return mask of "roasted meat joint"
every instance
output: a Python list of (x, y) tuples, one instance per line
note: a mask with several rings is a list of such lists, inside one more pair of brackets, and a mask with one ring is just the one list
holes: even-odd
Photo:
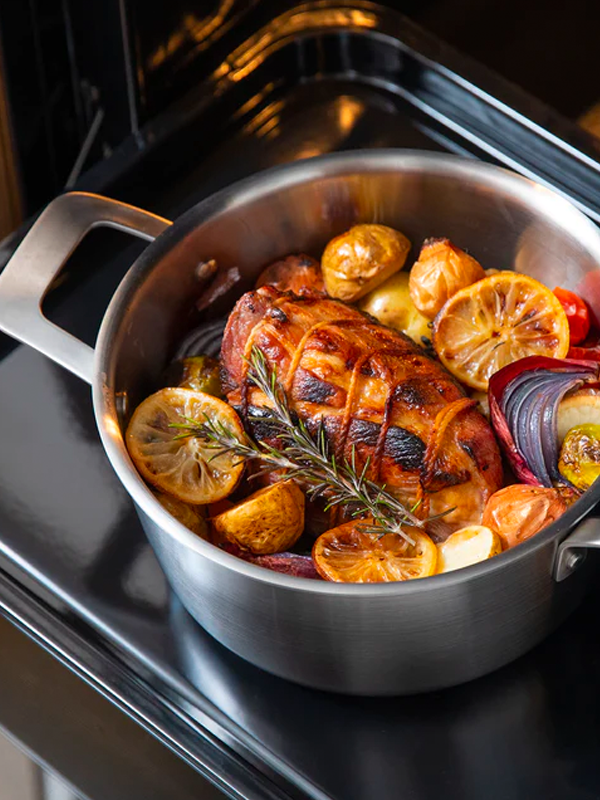
[(502, 485), (502, 473), (499, 451), (490, 426), (477, 409), (477, 405), (439, 364), (404, 334), (384, 327), (345, 303), (322, 297), (299, 297), (266, 287), (242, 296), (230, 317), (222, 348), (224, 383), (227, 399), (239, 412), (255, 437), (261, 435), (260, 427), (267, 400), (259, 388), (248, 384), (248, 358), (254, 346), (264, 354), (268, 366), (278, 375), (290, 408), (314, 435), (321, 424), (332, 452), (339, 464), (353, 461), (356, 469), (400, 499), (408, 507), (419, 505), (427, 515), (453, 509), (444, 519), (454, 529), (479, 522), (487, 498)]

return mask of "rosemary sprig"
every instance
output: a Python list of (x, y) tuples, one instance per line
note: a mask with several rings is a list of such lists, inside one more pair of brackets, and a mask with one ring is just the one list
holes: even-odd
[(269, 406), (266, 422), (272, 430), (278, 446), (273, 446), (263, 441), (255, 441), (248, 437), (243, 441), (220, 421), (207, 417), (203, 423), (188, 417), (184, 423), (171, 425), (181, 430), (177, 438), (192, 436), (201, 438), (216, 450), (215, 458), (225, 450), (244, 460), (259, 460), (263, 465), (260, 473), (273, 470), (285, 470), (289, 476), (302, 483), (311, 499), (322, 497), (327, 501), (326, 510), (339, 505), (347, 508), (353, 518), (368, 516), (372, 518), (374, 525), (365, 525), (365, 530), (378, 534), (393, 533), (400, 535), (411, 545), (415, 542), (402, 527), (408, 524), (421, 528), (425, 523), (413, 514), (419, 504), (409, 510), (383, 487), (368, 479), (369, 460), (358, 471), (356, 461), (356, 452), (353, 446), (351, 459), (339, 463), (329, 448), (322, 418), (316, 435), (311, 435), (304, 421), (294, 419), (285, 393), (278, 381), (275, 370), (270, 370), (263, 352), (253, 347), (249, 361), (248, 379), (266, 395)]

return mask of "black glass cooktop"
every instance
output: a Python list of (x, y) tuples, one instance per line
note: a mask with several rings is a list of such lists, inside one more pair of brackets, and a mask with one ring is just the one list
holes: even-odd
[[(88, 386), (30, 349), (2, 337), (0, 349), (0, 607), (6, 615), (233, 798), (385, 798), (469, 800), (600, 799), (600, 640), (596, 633), (600, 590), (551, 638), (517, 663), (470, 685), (420, 697), (372, 700), (320, 693), (286, 683), (239, 660), (197, 627), (171, 594), (130, 503), (106, 459), (96, 432)], [(103, 191), (172, 217), (218, 188), (266, 166), (337, 149), (383, 146), (446, 150), (515, 167), (555, 184), (596, 217), (598, 169), (575, 130), (548, 113), (540, 128), (541, 107), (518, 94), (509, 105), (510, 87), (495, 85), (504, 103), (469, 85), (470, 65), (461, 66), (453, 55), (388, 13), (370, 27), (370, 38), (351, 29), (351, 18), (316, 25), (300, 39), (287, 40), (220, 94), (200, 88), (198, 104), (153, 123), (136, 151), (127, 143), (105, 170), (87, 175), (80, 188)], [(44, 306), (51, 319), (92, 344), (107, 300), (142, 246), (114, 233), (96, 232), (87, 237)], [(490, 76), (477, 71), (478, 84), (489, 86)]]

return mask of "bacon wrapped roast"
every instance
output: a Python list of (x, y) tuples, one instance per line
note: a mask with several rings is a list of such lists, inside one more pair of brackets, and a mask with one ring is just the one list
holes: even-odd
[(498, 447), (489, 425), (455, 380), (435, 361), (407, 337), (380, 325), (354, 308), (324, 296), (310, 295), (299, 297), (268, 285), (243, 295), (231, 313), (222, 344), (223, 385), (229, 402), (238, 410), (252, 435), (276, 445), (265, 414), (266, 396), (247, 380), (247, 359), (254, 345), (264, 353), (270, 367), (275, 369), (292, 408), (314, 431), (322, 421), (330, 444), (339, 459), (355, 457), (358, 471), (368, 462), (368, 475), (410, 507), (419, 502), (418, 513), (424, 517), (452, 509), (445, 518), (449, 531), (479, 522), (487, 498), (502, 486), (502, 469)]

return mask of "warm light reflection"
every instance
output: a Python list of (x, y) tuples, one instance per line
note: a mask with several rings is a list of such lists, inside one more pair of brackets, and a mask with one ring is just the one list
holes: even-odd
[(233, 116), (234, 118), (238, 118), (242, 117), (251, 111), (265, 99), (275, 88), (275, 82), (269, 82), (262, 90), (253, 96), (237, 109)]
[[(244, 128), (245, 133), (256, 134), (259, 138), (267, 131), (271, 130), (274, 126), (279, 124), (280, 119), (279, 115), (283, 107), (283, 102), (279, 100), (271, 103), (259, 112)], [(275, 123), (273, 123), (272, 119), (275, 119)]]
[(121, 439), (121, 432), (119, 427), (117, 423), (111, 415), (107, 413), (108, 414), (104, 414), (103, 419), (104, 428), (113, 439)]
[(339, 127), (340, 131), (346, 134), (350, 132), (354, 126), (358, 118), (364, 110), (364, 103), (356, 98), (347, 96), (340, 96), (336, 103), (336, 110), (338, 115)]
[(317, 156), (338, 149), (343, 139), (349, 135), (365, 109), (364, 103), (356, 97), (343, 95), (337, 98), (333, 106), (333, 112), (337, 119), (337, 126), (328, 125), (321, 129), (316, 125), (313, 129), (313, 138), (309, 141), (304, 141), (299, 149), (293, 154), (292, 158), (298, 160)]
[(148, 58), (147, 65), (149, 71), (158, 68), (183, 46), (185, 42), (192, 42), (197, 46), (205, 44), (210, 37), (221, 27), (232, 8), (237, 0), (222, 0), (214, 13), (200, 20), (194, 13), (188, 13), (183, 16), (179, 28), (172, 33), (166, 42), (161, 44)]
[(323, 150), (319, 146), (315, 145), (310, 145), (296, 152), (294, 156), (294, 160), (300, 160), (315, 157), (323, 154)]
[(242, 80), (265, 60), (273, 46), (281, 44), (286, 38), (292, 37), (299, 32), (305, 33), (313, 28), (331, 28), (342, 29), (373, 28), (377, 26), (378, 19), (375, 13), (357, 9), (338, 8), (326, 9), (321, 8), (287, 13), (276, 19), (244, 45), (216, 70), (213, 77), (220, 78), (226, 75), (234, 82)]

